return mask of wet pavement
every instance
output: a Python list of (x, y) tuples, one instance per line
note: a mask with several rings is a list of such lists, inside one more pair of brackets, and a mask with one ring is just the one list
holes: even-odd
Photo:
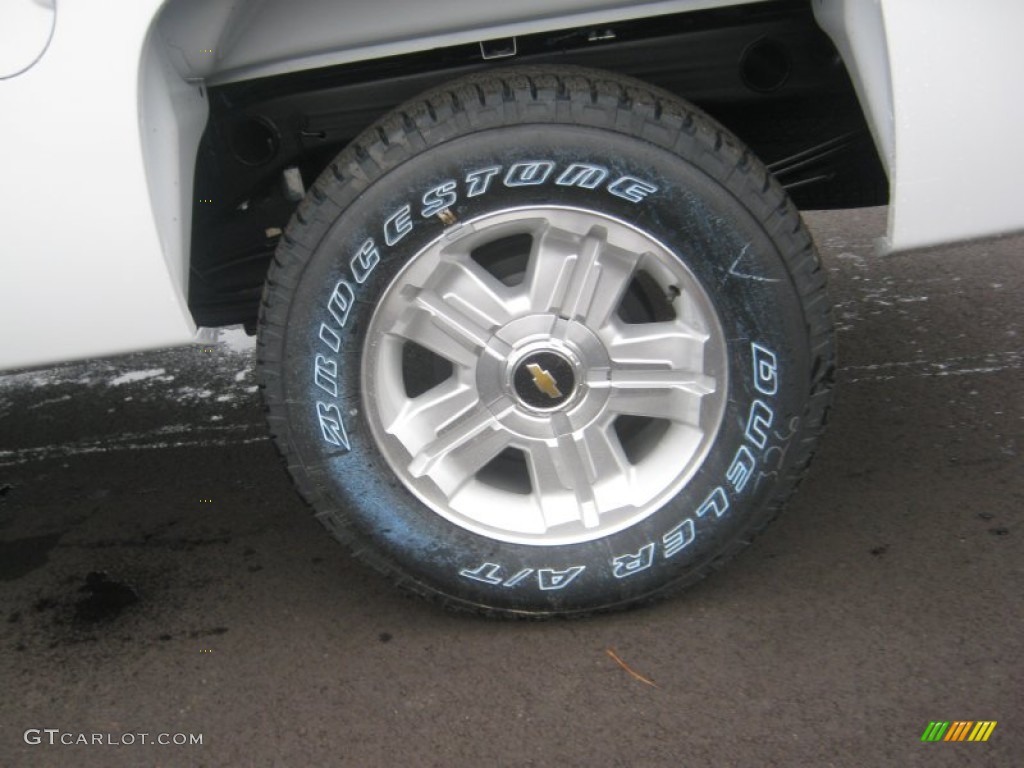
[[(506, 623), (449, 615), (396, 592), (336, 547), (295, 494), (265, 433), (253, 375), (252, 343), (236, 330), (209, 344), (0, 377), (0, 766), (206, 765), (497, 766), (1016, 766), (1024, 749), (1024, 236), (877, 259), (871, 241), (885, 229), (883, 209), (810, 215), (809, 219), (832, 278), (840, 347), (839, 389), (831, 426), (809, 476), (783, 517), (741, 558), (694, 590), (651, 608), (588, 620)], [(921, 743), (924, 728), (933, 721), (997, 721), (986, 743)]]

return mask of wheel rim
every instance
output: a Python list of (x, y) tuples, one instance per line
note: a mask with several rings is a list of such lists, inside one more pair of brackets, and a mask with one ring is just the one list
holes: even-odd
[(649, 516), (682, 489), (703, 462), (719, 428), (727, 396), (725, 339), (711, 300), (690, 270), (664, 244), (620, 219), (585, 209), (546, 206), (501, 210), (455, 226), (423, 248), (391, 281), (371, 319), (362, 358), (363, 405), (375, 442), (392, 470), (406, 487), (436, 513), (466, 529), (497, 540), (536, 545), (562, 545), (593, 540), (624, 529)]

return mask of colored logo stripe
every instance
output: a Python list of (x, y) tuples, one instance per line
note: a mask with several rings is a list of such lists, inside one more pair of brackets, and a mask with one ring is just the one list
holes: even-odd
[(951, 726), (944, 739), (944, 741), (962, 741), (966, 736), (973, 723), (972, 721), (954, 721)]
[(971, 741), (988, 741), (998, 721), (930, 721), (921, 737), (922, 742), (950, 741), (954, 742)]
[(996, 721), (979, 721), (968, 738), (969, 741), (987, 741), (994, 729), (997, 723)]

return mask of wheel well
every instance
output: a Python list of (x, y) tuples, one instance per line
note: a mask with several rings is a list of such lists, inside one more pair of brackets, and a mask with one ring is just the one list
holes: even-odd
[(582, 27), (380, 58), (209, 86), (210, 117), (197, 157), (191, 253), (189, 304), (199, 325), (254, 324), (263, 281), (278, 240), (305, 189), (341, 149), (371, 123), (411, 96), (465, 74), (512, 64), (580, 65), (628, 74), (671, 91), (700, 106), (748, 144), (769, 167), (801, 208), (833, 208), (883, 204), (887, 198), (887, 179), (839, 53), (814, 21), (808, 3), (787, 0)]

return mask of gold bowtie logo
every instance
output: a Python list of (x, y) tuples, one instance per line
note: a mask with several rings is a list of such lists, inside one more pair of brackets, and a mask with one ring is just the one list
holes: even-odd
[(526, 366), (532, 376), (534, 383), (538, 390), (545, 394), (552, 399), (557, 399), (563, 396), (557, 385), (555, 378), (546, 370), (536, 363), (530, 363)]

